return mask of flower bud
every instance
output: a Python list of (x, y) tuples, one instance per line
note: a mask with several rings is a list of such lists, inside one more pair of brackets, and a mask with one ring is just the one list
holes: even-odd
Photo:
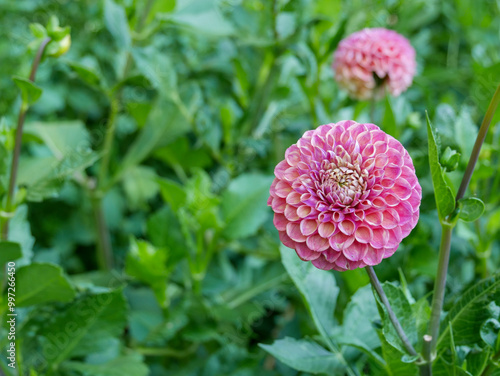
[(458, 153), (454, 150), (453, 150), (449, 147), (447, 147), (443, 153), (440, 159), (440, 163), (444, 169), (445, 168), (448, 172), (454, 171), (458, 166), (458, 165), (460, 158), (460, 153)]

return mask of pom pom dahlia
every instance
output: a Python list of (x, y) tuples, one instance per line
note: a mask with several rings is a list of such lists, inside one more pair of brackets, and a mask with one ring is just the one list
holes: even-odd
[(306, 132), (298, 142), (287, 149), (283, 160), (275, 168), (275, 178), (271, 186), (268, 204), (274, 211), (274, 223), (279, 232), (281, 243), (294, 250), (303, 261), (311, 261), (319, 269), (344, 271), (377, 264), (395, 252), (403, 238), (409, 234), (418, 222), (421, 191), (411, 158), (399, 141), (388, 135), (373, 124), (360, 124), (353, 121), (342, 121), (337, 123), (328, 124)]
[(335, 72), (335, 77), (340, 86), (347, 90), (352, 97), (363, 100), (378, 98), (384, 95), (384, 87), (394, 96), (398, 96), (411, 85), (416, 69), (415, 50), (406, 38), (394, 31), (382, 28), (367, 28), (352, 34), (340, 42), (334, 55), (333, 68)]

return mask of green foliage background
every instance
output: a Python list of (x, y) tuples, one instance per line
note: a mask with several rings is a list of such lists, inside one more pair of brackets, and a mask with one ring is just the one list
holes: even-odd
[[(428, 301), (436, 271), (440, 229), (429, 168), (425, 109), (439, 132), (442, 151), (448, 146), (461, 154), (457, 170), (445, 174), (444, 179), (456, 191), (464, 171), (484, 112), (500, 79), (500, 4), (496, 1), (451, 0), (377, 1), (286, 0), (102, 0), (0, 0), (0, 194), (5, 195), (20, 98), (13, 76), (27, 77), (33, 60), (29, 23), (46, 24), (52, 14), (71, 29), (72, 47), (63, 57), (42, 61), (36, 82), (44, 91), (27, 115), (18, 182), (21, 188), (8, 239), (20, 244), (22, 255), (16, 254), (18, 374), (7, 367), (6, 350), (0, 354), (0, 367), (6, 375), (240, 375), (412, 375), (418, 373), (373, 298), (364, 270), (327, 274), (298, 261), (291, 250), (282, 249), (266, 203), (275, 165), (283, 159), (284, 151), (311, 127), (346, 119), (369, 123), (370, 103), (351, 100), (336, 86), (330, 66), (333, 52), (340, 39), (364, 27), (388, 27), (407, 36), (417, 51), (418, 71), (412, 87), (398, 98), (387, 98), (376, 104), (376, 123), (403, 142), (413, 159), (423, 192), (420, 222), (393, 257), (376, 268), (386, 291), (412, 341), (418, 346), (429, 315)], [(442, 327), (435, 375), (499, 375), (500, 279), (495, 273), (500, 263), (499, 237), (500, 225), (500, 118), (495, 116), (467, 195), (480, 197), (487, 205), (483, 217), (472, 223), (459, 222), (454, 235), (445, 304), (446, 317)], [(96, 251), (99, 242), (95, 219), (96, 201), (101, 202), (112, 245), (115, 268), (106, 271)], [(102, 149), (111, 113), (116, 129), (108, 170), (94, 190), (104, 156)], [(7, 349), (7, 325), (4, 319), (0, 331), (0, 347)], [(6, 295), (1, 302), (2, 318), (7, 309)], [(15, 249), (3, 242), (1, 250)]]

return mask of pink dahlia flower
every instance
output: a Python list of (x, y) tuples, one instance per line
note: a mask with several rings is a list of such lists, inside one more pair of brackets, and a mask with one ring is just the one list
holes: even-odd
[(418, 221), (421, 198), (421, 190), (411, 158), (401, 143), (372, 124), (360, 124), (353, 121), (342, 121), (321, 126), (314, 130), (307, 131), (299, 141), (286, 150), (285, 157), (275, 168), (275, 178), (271, 186), (268, 204), (274, 211), (274, 223), (279, 232), (280, 239), (284, 245), (295, 250), (302, 260), (311, 262), (319, 269), (344, 271), (379, 264), (381, 260), (394, 254), (403, 238), (409, 234)]
[[(398, 96), (410, 86), (416, 71), (415, 51), (407, 39), (394, 31), (382, 28), (367, 28), (352, 34), (341, 41), (334, 55), (333, 68), (335, 72), (335, 77), (340, 86), (347, 90), (352, 97), (363, 100), (378, 98), (384, 95), (384, 87), (394, 96)], [(374, 74), (380, 79), (375, 80)]]

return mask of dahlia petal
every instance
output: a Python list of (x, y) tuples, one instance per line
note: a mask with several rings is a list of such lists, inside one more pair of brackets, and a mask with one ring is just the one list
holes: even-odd
[(306, 242), (307, 246), (311, 249), (315, 251), (320, 252), (325, 250), (329, 247), (329, 243), (328, 239), (326, 239), (318, 235), (313, 235), (308, 237), (307, 236)]
[(309, 248), (306, 244), (307, 243), (296, 243), (295, 250), (297, 254), (301, 259), (305, 261), (309, 261), (314, 260), (318, 258), (322, 255), (320, 252), (316, 252)]
[(351, 245), (343, 250), (343, 253), (346, 258), (351, 261), (358, 261), (362, 259), (365, 255), (368, 250), (368, 246), (366, 244), (362, 244), (357, 242), (353, 242)]
[(300, 228), (300, 224), (296, 223), (289, 222), (286, 227), (286, 232), (287, 234), (293, 241), (298, 242), (304, 242), (307, 238), (301, 233)]
[(369, 243), (372, 237), (372, 232), (371, 228), (367, 226), (361, 225), (356, 229), (355, 236), (356, 240), (360, 243)]
[(389, 239), (389, 232), (383, 228), (374, 228), (376, 229), (372, 229), (372, 237), (370, 241), (370, 245), (374, 248), (381, 248), (385, 246), (388, 243)]
[(280, 240), (283, 244), (289, 248), (290, 248), (294, 249), (298, 243), (294, 242), (286, 233), (285, 231), (279, 231), (279, 236)]
[(352, 235), (354, 232), (356, 228), (356, 226), (354, 222), (350, 220), (345, 220), (341, 222), (340, 222), (338, 226), (340, 231), (346, 235)]
[(284, 175), (286, 170), (290, 167), (286, 161), (287, 160), (282, 160), (284, 161), (279, 162), (275, 168), (274, 173), (277, 179), (278, 178), (280, 180), (284, 179)]
[(316, 267), (316, 268), (324, 270), (330, 270), (334, 268), (336, 264), (328, 262), (324, 257), (320, 257), (310, 262)]
[(289, 193), (286, 198), (286, 203), (291, 205), (296, 206), (301, 203), (301, 194), (300, 194), (297, 192), (293, 191)]
[(318, 232), (320, 236), (324, 238), (328, 238), (334, 234), (337, 228), (337, 227), (334, 223), (330, 222), (324, 222), (319, 224), (318, 228)]
[(289, 205), (287, 204), (284, 211), (284, 214), (287, 219), (292, 222), (299, 220), (300, 218), (297, 214), (297, 208), (291, 205)]
[(282, 180), (281, 180), (276, 184), (274, 192), (277, 196), (282, 198), (286, 198), (286, 197), (292, 190), (291, 186), (286, 182)]
[(272, 197), (271, 205), (270, 205), (275, 213), (283, 213), (286, 208), (286, 200), (282, 199), (284, 198), (275, 197), (273, 199)]
[(284, 231), (286, 230), (286, 226), (289, 222), (284, 215), (277, 213), (274, 214), (273, 223), (278, 230), (280, 231)]
[(372, 249), (366, 253), (364, 257), (363, 256), (363, 261), (368, 265), (372, 266), (377, 265), (381, 262), (384, 257), (384, 250), (383, 248), (381, 249)]
[(303, 235), (306, 236), (313, 235), (311, 234), (315, 233), (318, 227), (318, 222), (315, 220), (304, 220), (300, 222), (300, 229)]

